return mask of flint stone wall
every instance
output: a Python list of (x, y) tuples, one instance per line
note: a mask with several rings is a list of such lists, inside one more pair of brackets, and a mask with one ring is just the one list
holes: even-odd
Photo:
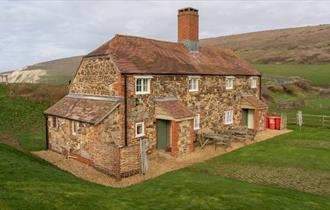
[(52, 122), (52, 118), (48, 116), (49, 138), (49, 148), (57, 152), (70, 156), (70, 154), (77, 159), (85, 160), (88, 162), (94, 167), (110, 175), (118, 177), (120, 173), (120, 152), (121, 154), (120, 145), (120, 133), (121, 129), (119, 125), (119, 111), (117, 107), (103, 122), (95, 126), (85, 123), (77, 123), (77, 130), (76, 135), (72, 135), (71, 126), (72, 121), (58, 117), (58, 127), (54, 128), (51, 126)]
[[(196, 92), (189, 92), (188, 87), (189, 75), (152, 75), (151, 84), (151, 93), (146, 95), (135, 95), (135, 77), (132, 75), (127, 77), (128, 95), (128, 139), (129, 144), (135, 144), (139, 141), (135, 136), (135, 123), (140, 122), (145, 122), (145, 137), (149, 142), (149, 149), (156, 149), (156, 121), (153, 116), (155, 116), (155, 97), (164, 96), (175, 96), (184, 104), (195, 113), (199, 113), (201, 121), (200, 125), (201, 129), (206, 128), (216, 131), (228, 130), (240, 126), (242, 116), (240, 104), (242, 93), (248, 93), (256, 95), (259, 99), (259, 88), (251, 88), (251, 83), (250, 76), (236, 76), (234, 82), (234, 90), (225, 90), (225, 76), (202, 76), (199, 81), (199, 90)], [(224, 112), (228, 110), (234, 110), (234, 121), (232, 125), (224, 125)], [(257, 87), (259, 87), (259, 78)]]
[(192, 120), (186, 120), (178, 123), (178, 150), (179, 154), (177, 155), (183, 155), (190, 152), (191, 148), (192, 140), (191, 125), (192, 127)]
[(87, 95), (110, 96), (116, 96), (121, 95), (121, 91), (122, 87), (121, 78), (120, 74), (114, 62), (110, 56), (106, 56), (104, 57), (99, 57), (83, 58), (75, 77), (70, 85), (69, 92), (72, 93)]

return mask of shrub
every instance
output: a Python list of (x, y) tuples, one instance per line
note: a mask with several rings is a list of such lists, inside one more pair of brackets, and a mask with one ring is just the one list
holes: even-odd
[(68, 88), (65, 86), (57, 86), (42, 84), (41, 84), (16, 83), (18, 84), (10, 84), (6, 87), (8, 88), (9, 97), (15, 99), (21, 99), (29, 101), (36, 103), (42, 103), (53, 104), (63, 97), (68, 93)]
[(267, 89), (273, 92), (283, 92), (284, 90), (282, 85), (277, 82), (273, 81), (267, 81), (265, 85)]

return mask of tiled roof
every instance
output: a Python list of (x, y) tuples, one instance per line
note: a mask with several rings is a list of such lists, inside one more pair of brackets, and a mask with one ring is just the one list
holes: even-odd
[[(174, 119), (178, 119), (189, 118), (194, 116), (194, 113), (187, 107), (183, 104), (179, 102), (179, 101), (175, 99), (176, 100), (162, 100), (156, 101), (156, 114), (168, 116)], [(161, 109), (161, 111), (158, 110)]]
[(190, 52), (182, 43), (162, 41), (132, 36), (116, 35), (115, 37), (87, 55), (87, 57), (92, 56), (96, 56), (111, 55), (116, 61), (117, 66), (119, 70), (124, 73), (161, 74), (195, 74), (199, 75), (203, 74), (218, 75), (261, 75), (258, 71), (250, 66), (247, 62), (235, 56), (233, 52), (219, 49), (200, 47), (198, 52)]
[(86, 97), (77, 95), (73, 96), (69, 95), (59, 101), (44, 112), (46, 114), (64, 118), (93, 124), (95, 125), (99, 123), (104, 119), (119, 105), (119, 101), (114, 99), (109, 99), (101, 97)]
[(242, 96), (244, 100), (257, 109), (263, 109), (268, 107), (268, 105), (259, 99), (255, 96), (251, 95), (244, 95)]

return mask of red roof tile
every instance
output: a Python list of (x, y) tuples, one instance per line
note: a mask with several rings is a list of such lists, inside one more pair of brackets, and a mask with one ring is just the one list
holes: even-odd
[(247, 95), (243, 96), (243, 98), (244, 99), (250, 104), (257, 109), (263, 109), (268, 107), (266, 103), (262, 101), (255, 96), (251, 95)]
[(118, 103), (119, 102), (107, 100), (99, 100), (84, 98), (66, 96), (44, 112), (46, 114), (64, 118), (94, 124), (98, 124), (114, 110)]
[(156, 101), (156, 107), (158, 107), (162, 109), (166, 114), (166, 115), (175, 119), (179, 119), (193, 117), (194, 115), (194, 113), (187, 107), (181, 103), (177, 100), (166, 100), (164, 101)]
[(116, 61), (117, 66), (120, 71), (124, 73), (161, 74), (197, 74), (226, 75), (261, 75), (258, 71), (250, 66), (247, 62), (239, 58), (232, 53), (220, 49), (200, 47), (199, 52), (191, 52), (181, 43), (161, 41), (150, 39), (132, 36), (116, 35), (115, 37), (87, 55), (87, 57), (94, 56), (111, 55)]

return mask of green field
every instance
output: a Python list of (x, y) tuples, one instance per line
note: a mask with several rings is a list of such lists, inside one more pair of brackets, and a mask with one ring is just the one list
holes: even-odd
[(0, 86), (0, 115), (1, 119), (0, 131), (9, 134), (21, 144), (23, 151), (18, 151), (6, 145), (0, 143), (0, 209), (106, 209), (232, 209), (243, 210), (318, 209), (330, 209), (330, 138), (330, 133), (328, 129), (306, 128), (263, 142), (245, 147), (199, 164), (165, 174), (161, 176), (130, 187), (119, 189), (103, 186), (82, 180), (30, 154), (27, 150), (38, 150), (44, 148), (44, 137), (42, 112), (47, 105), (12, 99), (8, 98), (4, 87)]
[(34, 103), (22, 100), (17, 100), (11, 99), (7, 97), (6, 90), (4, 86), (0, 85), (0, 138), (4, 136), (19, 142), (21, 146), (25, 149), (30, 150), (40, 150), (45, 147), (44, 138), (44, 125), (43, 112), (47, 106), (46, 104), (42, 104)]
[(326, 86), (330, 86), (330, 64), (254, 64), (254, 67), (264, 74), (287, 77), (296, 76), (307, 79), (313, 82), (314, 85)]
[[(20, 152), (0, 144), (0, 209), (137, 209), (239, 209), (250, 210), (266, 209), (270, 210), (289, 209), (330, 209), (330, 185), (328, 181), (330, 174), (330, 149), (329, 132), (318, 129), (304, 129), (303, 131), (290, 134), (240, 149), (222, 156), (213, 159), (184, 169), (172, 172), (134, 186), (122, 189), (117, 189), (102, 186), (84, 181), (58, 169), (54, 166), (29, 154)], [(323, 137), (314, 140), (315, 135)], [(320, 144), (326, 144), (328, 147), (320, 147)], [(242, 175), (237, 177), (237, 172)]]

